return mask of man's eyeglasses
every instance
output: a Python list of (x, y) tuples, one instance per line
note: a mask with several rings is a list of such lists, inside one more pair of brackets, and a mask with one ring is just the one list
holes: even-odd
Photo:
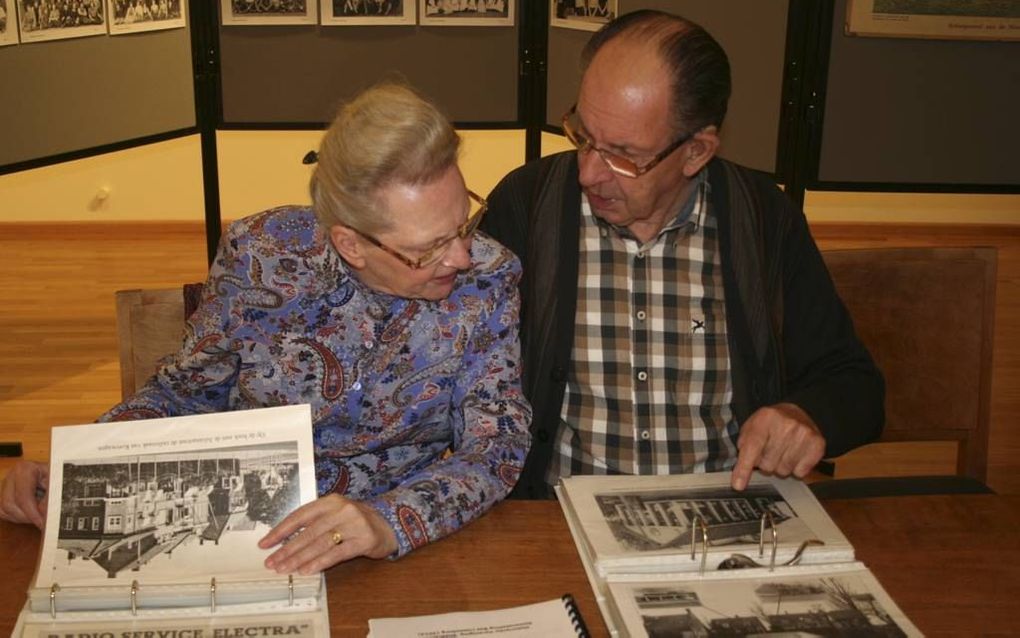
[(467, 239), (475, 233), (487, 209), (487, 201), (468, 189), (468, 193), (470, 207), (467, 219), (456, 231), (454, 235), (439, 241), (417, 258), (411, 258), (398, 251), (387, 246), (374, 237), (355, 228), (352, 229), (375, 246), (394, 257), (412, 269), (421, 269), (434, 265), (440, 261), (454, 241), (458, 239)]
[(639, 166), (632, 160), (596, 146), (582, 131), (582, 127), (577, 114), (575, 105), (562, 117), (562, 126), (565, 134), (569, 141), (581, 152), (595, 151), (606, 164), (611, 171), (619, 175), (630, 178), (636, 178), (651, 170), (677, 149), (693, 137), (694, 133), (681, 137), (673, 142), (665, 149), (656, 155), (648, 162)]

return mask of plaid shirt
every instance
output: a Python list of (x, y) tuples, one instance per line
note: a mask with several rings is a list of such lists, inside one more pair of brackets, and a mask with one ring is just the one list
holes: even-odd
[(552, 485), (558, 476), (577, 474), (661, 474), (727, 470), (735, 463), (738, 427), (731, 408), (732, 390), (723, 285), (716, 222), (707, 201), (709, 185), (703, 173), (693, 193), (675, 219), (643, 246), (628, 230), (611, 226), (593, 215), (586, 198), (582, 197), (578, 294), (574, 343), (554, 455), (546, 480)]

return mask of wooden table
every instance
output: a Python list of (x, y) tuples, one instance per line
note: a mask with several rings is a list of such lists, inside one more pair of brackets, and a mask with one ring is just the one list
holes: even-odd
[[(1020, 615), (1014, 609), (1020, 597), (1020, 496), (970, 495), (960, 496), (896, 497), (825, 502), (825, 507), (896, 602), (927, 636), (1020, 635)], [(330, 570), (327, 584), (333, 637), (366, 636), (368, 618), (501, 608), (545, 600), (570, 592), (576, 597), (594, 637), (608, 635), (560, 510), (556, 502), (508, 501), (454, 536), (396, 561), (357, 560)], [(0, 524), (0, 632), (6, 636), (12, 629), (33, 572), (39, 540), (34, 528)]]

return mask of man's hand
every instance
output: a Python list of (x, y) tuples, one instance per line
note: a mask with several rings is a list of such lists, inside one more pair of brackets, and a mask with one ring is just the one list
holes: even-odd
[(260, 540), (259, 547), (264, 549), (272, 547), (286, 540), (285, 544), (267, 558), (264, 565), (280, 574), (293, 573), (308, 575), (324, 570), (340, 562), (359, 556), (374, 558), (385, 558), (399, 549), (395, 533), (380, 513), (368, 505), (334, 494), (330, 494), (296, 509)]
[(797, 405), (790, 403), (781, 403), (761, 408), (754, 412), (743, 425), (737, 442), (738, 458), (732, 472), (732, 487), (737, 490), (744, 490), (755, 468), (766, 474), (782, 477), (793, 475), (799, 478), (806, 476), (823, 457), (826, 443), (819, 429), (808, 415)]
[(30, 461), (20, 461), (6, 475), (0, 488), (0, 518), (15, 523), (32, 523), (40, 529), (44, 529), (47, 504), (46, 494), (48, 487), (49, 473), (46, 465)]

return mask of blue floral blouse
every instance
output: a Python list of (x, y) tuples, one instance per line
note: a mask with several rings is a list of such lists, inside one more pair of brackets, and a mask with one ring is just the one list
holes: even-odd
[(518, 329), (520, 263), (513, 254), (485, 235), (478, 234), (471, 246), (472, 268), (459, 274), (451, 296), (441, 301), (406, 299), (370, 290), (348, 271), (309, 207), (280, 207), (237, 221), (223, 236), (198, 308), (188, 320), (182, 349), (136, 395), (111, 409), (100, 420), (140, 419), (304, 403), (311, 404), (318, 494), (336, 493), (368, 503), (381, 512), (397, 534), (400, 555), (446, 535), (482, 514), (507, 494), (517, 480), (530, 444), (531, 409), (521, 392)]

